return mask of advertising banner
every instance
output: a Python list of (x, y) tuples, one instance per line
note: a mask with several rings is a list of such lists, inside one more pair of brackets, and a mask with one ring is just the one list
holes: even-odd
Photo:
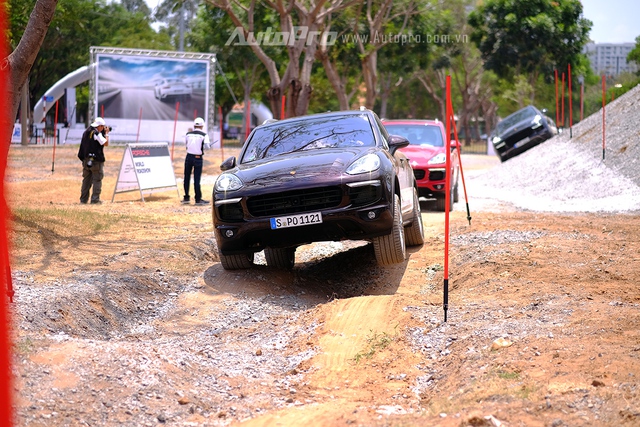
[(121, 193), (135, 191), (140, 191), (141, 198), (144, 202), (144, 197), (143, 193), (150, 193), (156, 191), (163, 191), (175, 188), (179, 197), (180, 197), (177, 185), (169, 151), (168, 144), (164, 143), (136, 143), (132, 144), (128, 144), (123, 155), (117, 181), (112, 199), (112, 203), (116, 193)]
[(183, 137), (193, 126), (193, 122), (196, 117), (202, 117), (205, 121), (205, 131), (213, 130), (215, 58), (214, 54), (136, 50), (128, 50), (113, 48), (92, 47), (92, 83), (91, 106), (93, 117), (102, 116), (109, 126), (113, 127), (112, 137), (114, 141), (133, 142), (166, 141), (182, 141)]

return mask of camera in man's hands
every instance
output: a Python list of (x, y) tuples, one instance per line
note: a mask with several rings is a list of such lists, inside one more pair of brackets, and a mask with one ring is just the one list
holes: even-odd
[(106, 132), (108, 128), (109, 132), (110, 132), (114, 129), (111, 126), (104, 126), (103, 130), (101, 132), (103, 136), (106, 136)]
[(90, 153), (88, 154), (87, 167), (92, 167), (95, 161), (96, 156), (94, 153)]

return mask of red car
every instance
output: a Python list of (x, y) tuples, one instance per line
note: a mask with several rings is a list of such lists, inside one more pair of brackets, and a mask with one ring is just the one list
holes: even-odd
[[(438, 120), (383, 120), (383, 124), (390, 134), (403, 136), (410, 141), (410, 145), (400, 150), (408, 157), (413, 168), (420, 198), (435, 199), (437, 210), (444, 211), (446, 207), (445, 190), (446, 154), (445, 148), (446, 134), (444, 123)], [(453, 210), (453, 203), (458, 202), (459, 162), (458, 152), (455, 148), (455, 141), (451, 141), (451, 157), (452, 185), (449, 209)]]

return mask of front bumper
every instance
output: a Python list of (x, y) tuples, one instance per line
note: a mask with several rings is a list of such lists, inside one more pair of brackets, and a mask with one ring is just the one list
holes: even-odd
[(252, 219), (234, 223), (228, 223), (216, 222), (215, 227), (215, 235), (219, 248), (225, 255), (260, 251), (267, 247), (289, 247), (323, 241), (358, 240), (366, 240), (379, 236), (389, 234), (393, 225), (393, 216), (388, 204), (378, 204), (361, 208), (343, 208), (325, 211), (321, 212), (323, 223), (317, 224), (300, 226), (275, 230), (271, 229), (270, 218)]
[[(260, 192), (240, 195), (234, 198), (226, 198), (220, 194), (214, 194), (213, 220), (216, 239), (220, 250), (226, 255), (261, 251), (267, 247), (291, 247), (321, 241), (366, 240), (391, 233), (393, 225), (391, 194), (382, 180), (351, 182), (336, 186), (316, 187), (302, 189), (297, 188), (279, 192)], [(296, 227), (277, 229), (271, 229), (271, 219), (319, 211), (322, 216), (322, 223), (304, 225)]]

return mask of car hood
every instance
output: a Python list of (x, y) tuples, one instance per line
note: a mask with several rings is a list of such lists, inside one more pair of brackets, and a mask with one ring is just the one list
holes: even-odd
[(412, 165), (417, 165), (421, 166), (426, 167), (430, 159), (439, 153), (444, 153), (444, 147), (438, 147), (426, 145), (410, 145), (399, 150), (409, 158)]
[(341, 148), (339, 149), (322, 149), (278, 156), (239, 165), (236, 174), (245, 184), (262, 185), (260, 186), (277, 185), (294, 181), (311, 180), (315, 182), (342, 175), (350, 164), (358, 158), (373, 150)]

